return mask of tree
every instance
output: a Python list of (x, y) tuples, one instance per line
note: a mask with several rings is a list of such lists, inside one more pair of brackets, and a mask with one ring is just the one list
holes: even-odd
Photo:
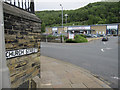
[[(64, 10), (64, 13), (67, 13), (69, 15), (67, 20), (68, 20), (67, 24), (63, 24), (66, 25), (73, 25), (73, 23), (76, 25), (84, 25), (99, 24), (103, 24), (107, 23), (105, 24), (114, 23), (118, 23), (120, 18), (119, 15), (119, 10), (120, 2), (97, 2), (95, 3), (91, 3), (84, 7), (74, 10)], [(37, 11), (36, 14), (40, 19), (44, 22), (45, 26), (61, 26), (61, 10), (57, 11), (53, 11), (54, 10), (50, 11)], [(64, 18), (65, 20), (65, 17)]]
[(41, 27), (41, 32), (44, 33), (45, 31), (45, 23), (43, 21)]

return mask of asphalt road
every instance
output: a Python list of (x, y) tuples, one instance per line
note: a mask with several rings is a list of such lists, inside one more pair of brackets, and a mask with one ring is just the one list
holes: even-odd
[(118, 88), (118, 55), (118, 37), (111, 37), (110, 36), (109, 41), (105, 42), (100, 41), (102, 40), (97, 40), (86, 43), (81, 43), (77, 44), (73, 43), (74, 44), (58, 43), (48, 43), (42, 42), (41, 45), (41, 53), (42, 55), (51, 57), (62, 60), (68, 62), (72, 63), (88, 70), (93, 73), (93, 74), (98, 75), (99, 78), (102, 78), (108, 82), (109, 82), (110, 86), (114, 88)]

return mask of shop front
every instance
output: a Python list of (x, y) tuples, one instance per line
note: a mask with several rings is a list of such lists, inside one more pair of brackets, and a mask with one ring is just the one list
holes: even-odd
[(107, 25), (107, 27), (106, 34), (117, 35), (118, 35), (118, 25)]
[(90, 29), (90, 26), (76, 26), (72, 27), (68, 27), (67, 33), (68, 31), (68, 39), (74, 39), (74, 36), (80, 34), (91, 34), (92, 31), (94, 31)]

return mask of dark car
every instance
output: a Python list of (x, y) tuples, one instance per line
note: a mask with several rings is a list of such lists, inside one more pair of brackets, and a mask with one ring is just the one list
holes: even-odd
[(107, 38), (106, 36), (102, 38), (102, 41), (108, 41), (108, 36)]
[(88, 38), (92, 37), (92, 35), (90, 34), (86, 34), (84, 35)]

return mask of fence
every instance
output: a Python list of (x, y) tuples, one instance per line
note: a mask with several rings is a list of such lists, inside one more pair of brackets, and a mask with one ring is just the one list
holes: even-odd
[(35, 13), (34, 6), (34, 0), (3, 0), (4, 2), (11, 5), (19, 8), (32, 13)]
[(58, 37), (53, 36), (41, 35), (41, 42), (48, 42), (61, 43), (65, 41), (62, 41), (62, 37), (58, 36)]

